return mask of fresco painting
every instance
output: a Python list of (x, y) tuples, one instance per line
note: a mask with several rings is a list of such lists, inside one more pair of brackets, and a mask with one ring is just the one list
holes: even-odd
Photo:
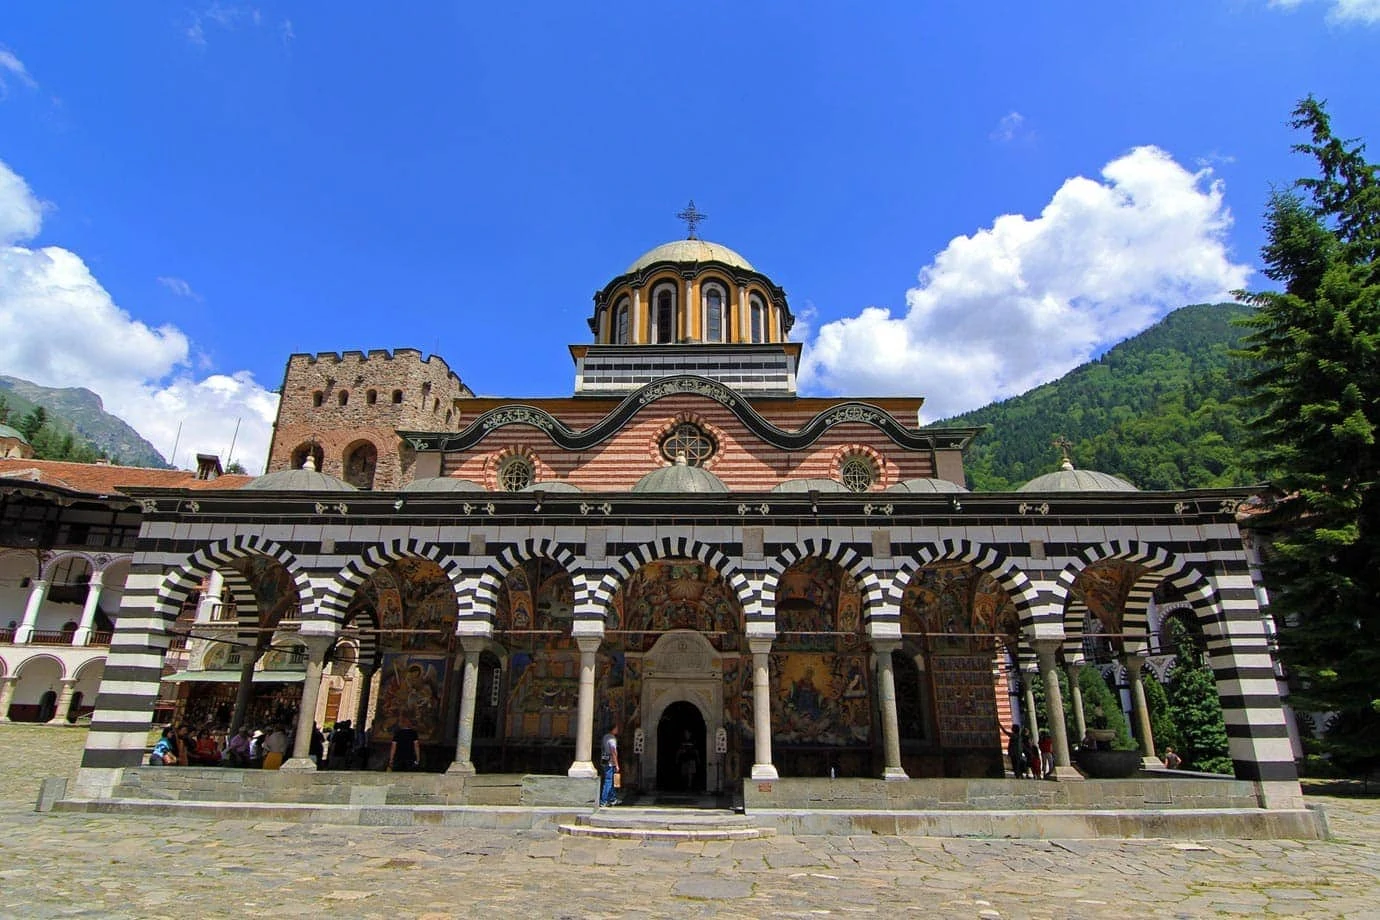
[(443, 720), (448, 660), (443, 656), (428, 657), (409, 654), (391, 654), (384, 657), (374, 728), (377, 737), (388, 738), (404, 717), (410, 720), (423, 743), (443, 740), (446, 734)]
[(259, 627), (273, 628), (299, 606), (296, 587), (284, 567), (275, 559), (262, 556), (249, 556), (231, 561), (229, 565), (246, 579), (252, 589), (259, 612)]
[(867, 674), (864, 656), (792, 652), (772, 654), (772, 669), (776, 678), (776, 704), (772, 711), (773, 738), (787, 744), (848, 745), (869, 743), (871, 721), (868, 702)]
[[(1071, 593), (1075, 599), (1081, 600), (1101, 624), (1105, 633), (1121, 633), (1125, 603), (1131, 589), (1146, 570), (1142, 567), (1119, 561), (1108, 561), (1089, 566), (1080, 573), (1072, 586)], [(1116, 648), (1121, 648), (1121, 638), (1117, 637), (1111, 640)]]
[(534, 652), (518, 651), (511, 656), (510, 687), (508, 698), (507, 737), (515, 739), (557, 738), (570, 734), (560, 728), (570, 725), (578, 703), (578, 655), (565, 651), (541, 649)]
[(608, 622), (619, 625), (608, 627), (625, 631), (619, 640), (628, 652), (644, 652), (650, 649), (663, 632), (674, 629), (692, 629), (703, 633), (719, 652), (738, 649), (742, 629), (740, 608), (735, 593), (713, 568), (695, 560), (664, 560), (647, 564), (637, 571), (615, 595)]

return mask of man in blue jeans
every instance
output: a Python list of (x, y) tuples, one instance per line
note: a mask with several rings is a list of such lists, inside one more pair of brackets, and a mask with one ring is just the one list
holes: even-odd
[(617, 738), (619, 731), (619, 726), (614, 724), (604, 736), (601, 743), (601, 765), (603, 773), (599, 804), (602, 808), (618, 804), (617, 793), (614, 783), (615, 774), (620, 772)]

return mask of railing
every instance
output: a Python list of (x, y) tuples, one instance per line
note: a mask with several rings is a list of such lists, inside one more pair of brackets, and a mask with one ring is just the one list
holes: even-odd
[(90, 643), (92, 645), (109, 646), (112, 640), (113, 636), (113, 631), (96, 631), (91, 634)]
[(14, 640), (16, 629), (12, 628), (0, 628), (0, 643), (12, 643)]
[(64, 631), (34, 631), (31, 636), (30, 643), (40, 645), (72, 645), (73, 633)]

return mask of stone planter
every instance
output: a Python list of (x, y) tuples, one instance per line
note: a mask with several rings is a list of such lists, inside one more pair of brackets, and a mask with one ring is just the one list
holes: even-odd
[(1141, 751), (1078, 750), (1074, 758), (1078, 766), (1090, 777), (1099, 779), (1129, 778), (1141, 768), (1142, 756)]

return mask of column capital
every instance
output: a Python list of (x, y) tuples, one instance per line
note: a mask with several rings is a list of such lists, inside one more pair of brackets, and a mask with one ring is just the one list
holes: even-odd
[(578, 648), (581, 653), (596, 653), (602, 641), (602, 635), (576, 635), (574, 637)]
[(889, 654), (899, 650), (902, 646), (902, 641), (898, 638), (882, 637), (872, 637), (870, 640), (871, 647), (875, 654), (879, 655)]
[(1037, 655), (1044, 654), (1055, 654), (1063, 644), (1063, 639), (1054, 637), (1032, 637), (1030, 641)]
[(766, 654), (770, 653), (774, 641), (774, 637), (749, 636), (748, 639), (748, 644), (750, 652), (755, 655), (760, 654)]
[(477, 654), (483, 651), (487, 644), (487, 637), (474, 635), (463, 635), (458, 638), (462, 648), (466, 654)]
[(1132, 653), (1122, 655), (1121, 660), (1129, 675), (1134, 677), (1138, 677), (1142, 671), (1146, 661), (1145, 657)]

